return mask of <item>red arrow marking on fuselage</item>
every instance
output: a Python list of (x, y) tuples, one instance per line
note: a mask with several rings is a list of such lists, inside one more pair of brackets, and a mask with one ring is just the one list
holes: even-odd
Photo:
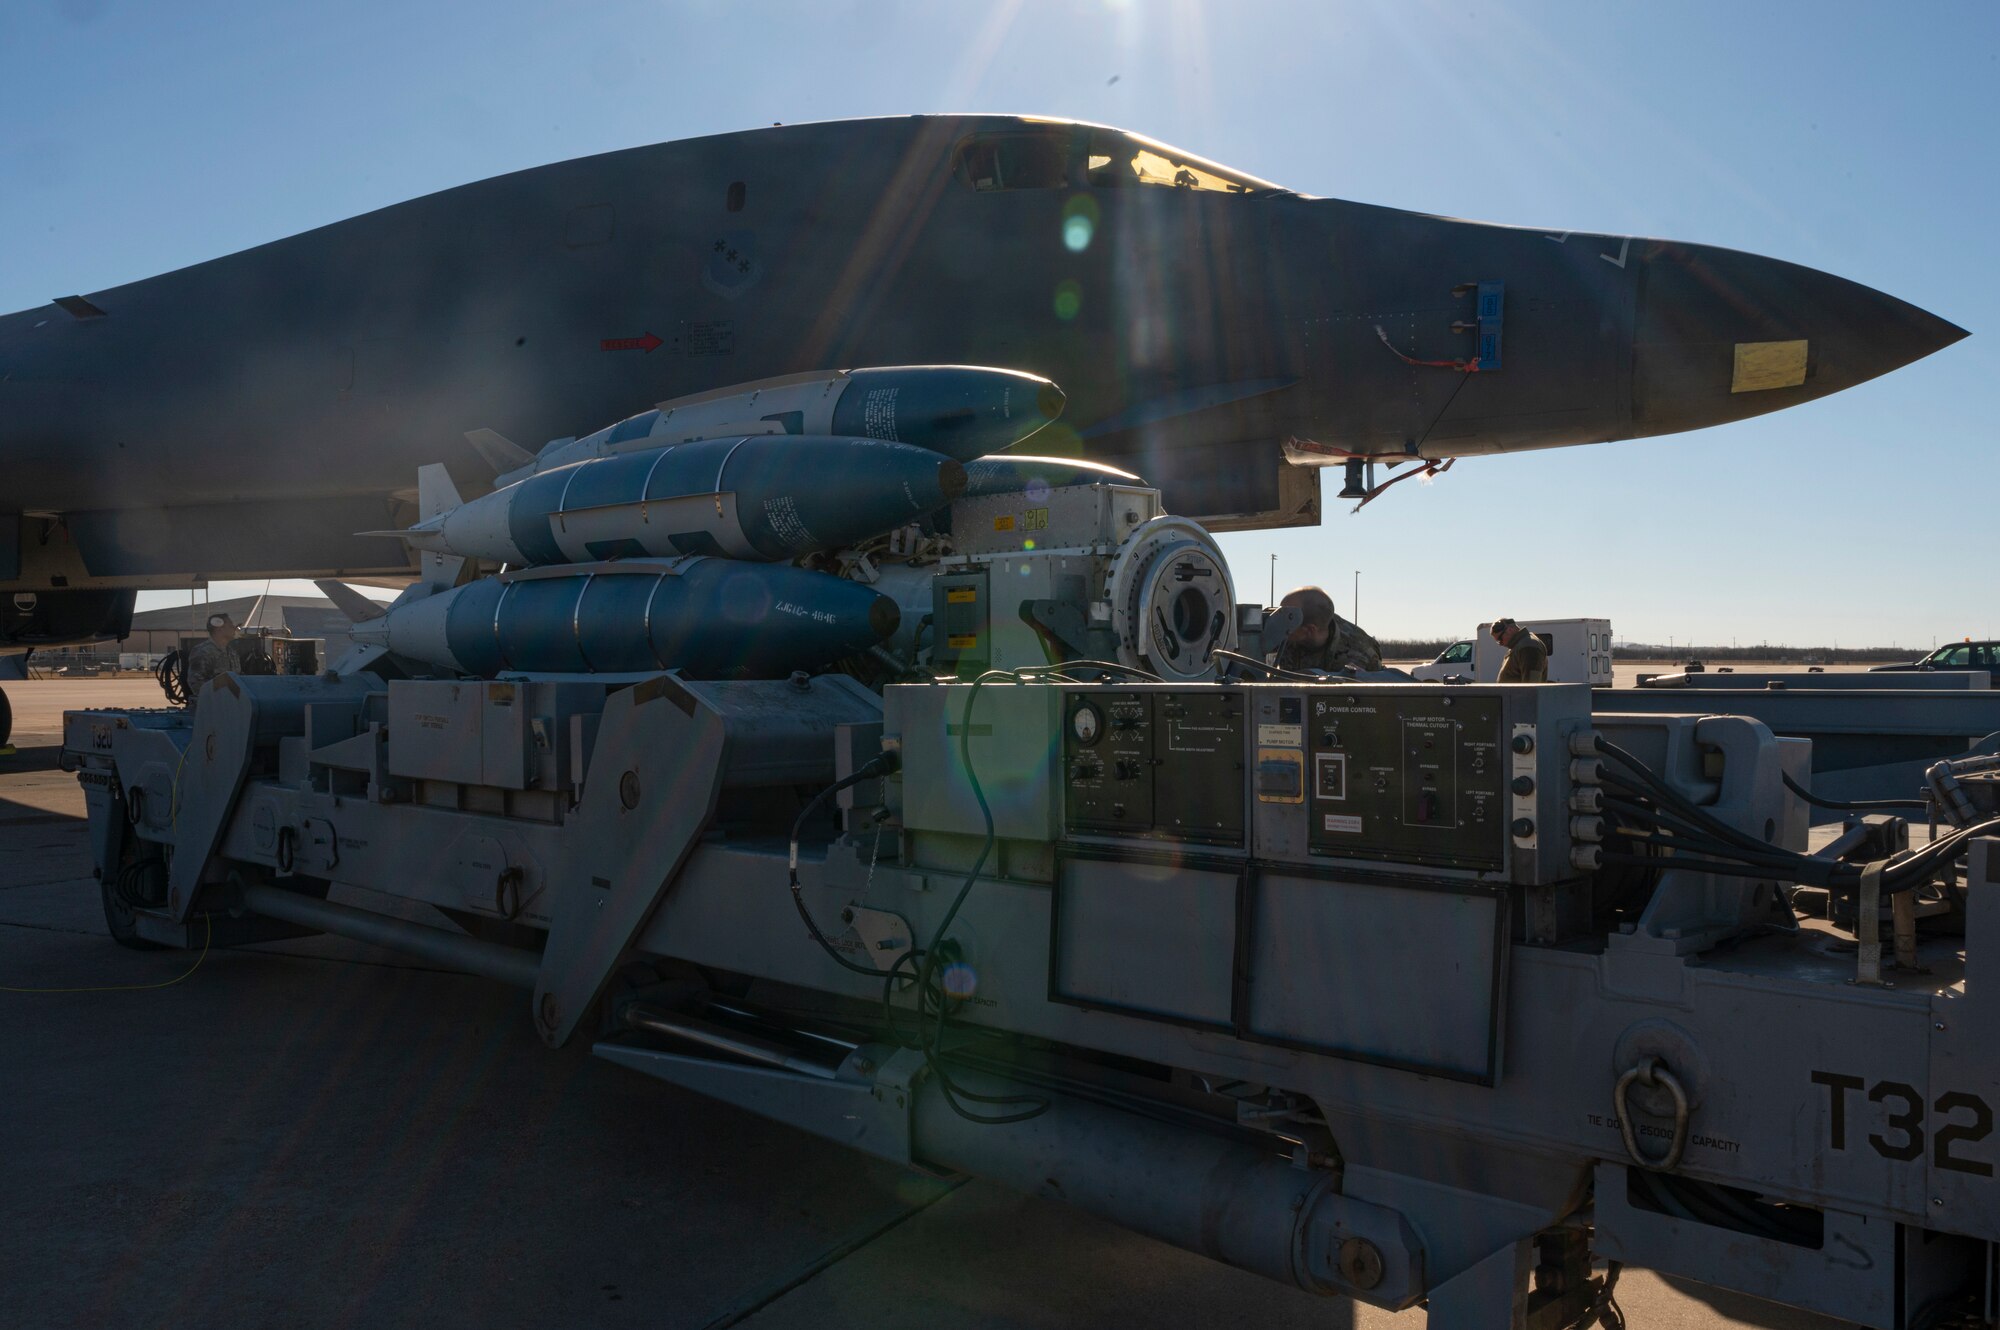
[(640, 337), (603, 339), (600, 343), (600, 349), (605, 351), (638, 350), (649, 353), (662, 344), (664, 340), (649, 332)]

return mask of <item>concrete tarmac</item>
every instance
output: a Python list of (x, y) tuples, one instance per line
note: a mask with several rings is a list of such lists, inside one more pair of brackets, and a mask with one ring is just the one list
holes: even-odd
[[(568, 1050), (548, 1051), (532, 1031), (520, 993), (336, 938), (309, 938), (207, 954), (124, 951), (105, 936), (75, 780), (55, 768), (63, 707), (156, 704), (151, 681), (8, 682), (21, 751), (0, 769), (0, 1259), (0, 1326), (10, 1330), (116, 1327), (745, 1327), (749, 1330), (1015, 1330), (1115, 1326), (1418, 1330), (1427, 1320), (1319, 1300), (1047, 1203), (977, 1182), (952, 1185), (900, 1170)], [(1760, 1326), (1791, 1330), (1840, 1330), (1837, 1323), (1632, 1269), (1619, 1288), (1633, 1330)]]

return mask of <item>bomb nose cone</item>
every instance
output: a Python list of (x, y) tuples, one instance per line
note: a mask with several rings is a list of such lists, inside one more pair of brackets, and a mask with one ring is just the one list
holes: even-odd
[(963, 495), (967, 487), (968, 477), (965, 466), (954, 460), (947, 459), (940, 464), (938, 470), (938, 488), (948, 502), (955, 500)]
[(1011, 447), (1058, 418), (1067, 402), (1059, 386), (1041, 376), (1010, 370), (968, 365), (931, 365), (853, 369), (832, 416), (831, 433), (911, 443), (963, 461)]
[(1904, 366), (1966, 336), (1965, 330), (1904, 301), (1843, 278), (1787, 262), (1709, 246), (1659, 242), (1643, 258), (1633, 351), (1633, 406), (1635, 433), (1654, 434), (1692, 429), (1761, 414), (1828, 395)]
[(1140, 476), (1108, 465), (1072, 457), (1055, 457), (1011, 453), (976, 458), (966, 467), (967, 477), (966, 494), (971, 497), (1049, 489), (1079, 484), (1113, 484), (1145, 487), (1148, 483)]
[(900, 623), (900, 611), (895, 601), (886, 596), (878, 596), (868, 612), (869, 627), (880, 640), (885, 640), (895, 633)]

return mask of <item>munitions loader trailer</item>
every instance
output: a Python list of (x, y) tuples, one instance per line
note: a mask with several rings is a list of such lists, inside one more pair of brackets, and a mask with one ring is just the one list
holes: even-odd
[[(1903, 823), (1872, 816), (1819, 856), (1806, 852), (1809, 746), (1735, 716), (1594, 714), (1583, 685), (1451, 687), (1300, 680), (1146, 683), (1132, 670), (1069, 666), (868, 690), (844, 675), (729, 682), (561, 676), (476, 680), (223, 676), (194, 712), (85, 711), (67, 717), (64, 758), (85, 783), (108, 921), (122, 942), (219, 946), (316, 929), (389, 945), (529, 990), (527, 1015), (551, 1046), (586, 1038), (599, 1056), (913, 1168), (990, 1177), (1309, 1291), (1398, 1308), (1427, 1303), (1436, 1326), (1507, 1327), (1594, 1324), (1628, 1261), (1884, 1328), (1990, 1321), (2000, 1206), (1992, 1107), (2000, 1101), (2000, 855), (1978, 821), (1910, 851)], [(431, 926), (367, 909), (371, 892), (434, 906)]]

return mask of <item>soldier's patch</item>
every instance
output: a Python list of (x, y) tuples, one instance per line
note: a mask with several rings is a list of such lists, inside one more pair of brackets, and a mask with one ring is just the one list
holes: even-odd
[(762, 277), (763, 269), (756, 256), (756, 245), (754, 232), (742, 230), (724, 233), (710, 243), (702, 272), (702, 283), (712, 292), (734, 299), (755, 284)]

